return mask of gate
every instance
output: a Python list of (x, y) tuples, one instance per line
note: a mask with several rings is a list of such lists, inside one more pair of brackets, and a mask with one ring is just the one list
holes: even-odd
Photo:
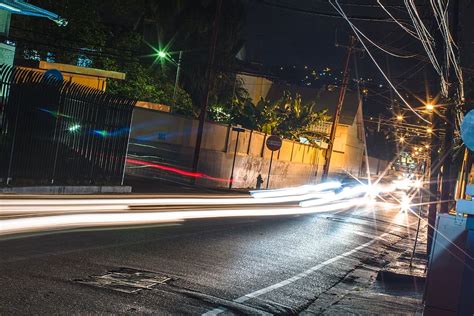
[(53, 184), (68, 185), (121, 185), (124, 168), (132, 113), (135, 101), (115, 96), (84, 86), (47, 77), (43, 73), (0, 64), (0, 185), (49, 185)]

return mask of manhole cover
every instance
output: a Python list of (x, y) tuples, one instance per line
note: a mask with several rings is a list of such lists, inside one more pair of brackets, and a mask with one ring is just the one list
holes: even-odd
[(97, 287), (104, 288), (127, 293), (135, 293), (141, 290), (150, 288), (156, 285), (165, 283), (171, 279), (171, 278), (152, 272), (139, 270), (128, 268), (118, 268), (120, 269), (112, 270), (103, 275), (91, 276), (87, 279), (81, 280), (75, 280), (76, 282)]

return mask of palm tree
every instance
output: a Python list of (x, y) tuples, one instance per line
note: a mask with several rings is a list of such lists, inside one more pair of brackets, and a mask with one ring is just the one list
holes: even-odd
[(262, 99), (256, 107), (259, 114), (260, 123), (258, 125), (261, 131), (279, 135), (283, 137), (299, 141), (303, 138), (314, 144), (322, 136), (313, 131), (313, 127), (318, 124), (328, 121), (330, 117), (327, 114), (327, 110), (317, 110), (317, 106), (315, 102), (304, 103), (298, 94), (293, 98), (289, 92), (284, 92), (283, 98), (273, 103), (263, 100)]

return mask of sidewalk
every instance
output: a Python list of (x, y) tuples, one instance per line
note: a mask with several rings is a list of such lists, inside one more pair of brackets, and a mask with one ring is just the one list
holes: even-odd
[(133, 176), (126, 176), (124, 184), (132, 187), (132, 193), (140, 194), (157, 193), (166, 193), (170, 194), (177, 193), (193, 193), (197, 194), (202, 193), (217, 193), (248, 194), (249, 189), (239, 189), (217, 188), (210, 188), (183, 182), (177, 182), (166, 179), (152, 179)]
[(367, 250), (374, 256), (365, 260), (330, 289), (322, 294), (309, 306), (300, 315), (401, 315), (421, 315), (423, 310), (422, 298), (424, 289), (426, 256), (426, 228), (422, 225), (412, 266), (409, 266), (414, 240), (414, 232), (410, 232), (410, 238), (404, 238), (391, 235)]

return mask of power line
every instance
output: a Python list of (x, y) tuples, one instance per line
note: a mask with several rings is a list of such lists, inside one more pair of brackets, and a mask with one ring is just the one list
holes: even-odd
[[(256, 0), (260, 3), (267, 6), (272, 7), (283, 9), (304, 14), (314, 15), (318, 16), (341, 19), (342, 17), (340, 15), (331, 13), (305, 9), (300, 8), (277, 3), (273, 3), (266, 0)], [(350, 16), (350, 19), (357, 20), (375, 22), (382, 22), (395, 23), (393, 20), (379, 17), (361, 16), (353, 15), (355, 16)]]

